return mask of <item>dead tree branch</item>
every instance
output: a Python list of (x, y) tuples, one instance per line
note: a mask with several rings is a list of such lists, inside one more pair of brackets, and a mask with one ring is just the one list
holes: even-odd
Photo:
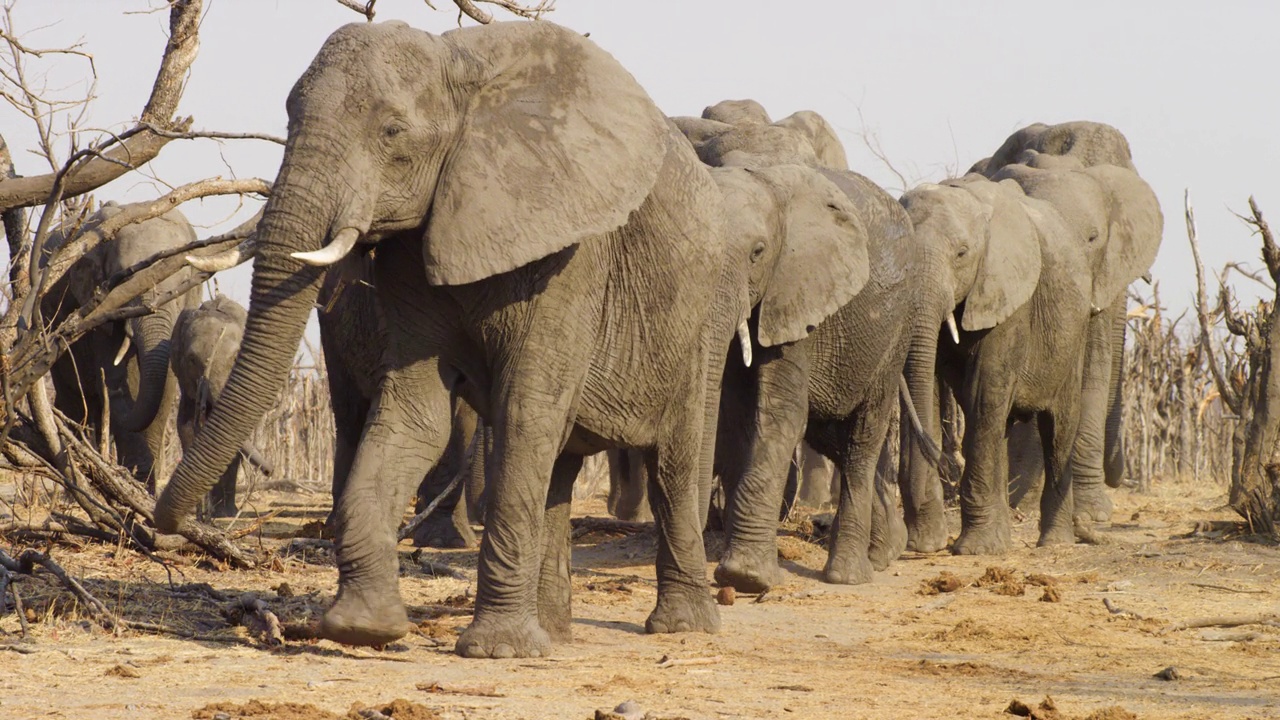
[(1195, 265), (1197, 286), (1196, 295), (1196, 310), (1201, 332), (1200, 340), (1209, 364), (1215, 384), (1222, 399), (1234, 414), (1240, 414), (1241, 401), (1222, 373), (1222, 368), (1218, 363), (1213, 345), (1212, 323), (1207, 304), (1207, 295), (1204, 279), (1204, 268), (1201, 258), (1193, 209), (1188, 189), (1184, 193), (1185, 217), (1188, 237)]
[[(509, 0), (452, 0), (459, 10), (459, 25), (464, 15), (481, 24), (490, 24), (494, 19), (492, 14), (477, 5), (490, 3), (515, 16), (532, 20), (536, 20), (555, 9), (555, 0), (541, 0), (535, 5), (525, 5)], [(335, 0), (340, 4), (364, 16), (371, 23), (376, 15), (374, 7), (378, 0)], [(431, 0), (424, 0), (433, 10), (437, 9)]]

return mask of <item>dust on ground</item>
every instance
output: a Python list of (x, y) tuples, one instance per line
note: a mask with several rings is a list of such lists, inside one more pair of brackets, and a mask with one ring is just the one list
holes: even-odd
[[(1078, 718), (1280, 718), (1280, 627), (1261, 625), (1166, 630), (1176, 621), (1280, 612), (1280, 554), (1276, 546), (1229, 527), (1224, 492), (1216, 486), (1173, 484), (1145, 496), (1116, 491), (1116, 520), (1096, 533), (1102, 544), (1036, 549), (1034, 517), (1015, 525), (1015, 551), (998, 558), (906, 555), (867, 586), (830, 586), (817, 579), (826, 554), (796, 522), (779, 540), (786, 583), (763, 596), (722, 596), (722, 633), (651, 636), (642, 627), (655, 601), (654, 533), (586, 532), (574, 541), (574, 643), (556, 647), (550, 659), (464, 660), (452, 654), (453, 640), (470, 619), (477, 552), (401, 549), (402, 591), (418, 631), (382, 649), (344, 647), (326, 641), (292, 640), (271, 648), (236, 599), (254, 592), (290, 631), (314, 620), (331, 599), (338, 579), (331, 550), (306, 527), (328, 512), (323, 496), (276, 493), (257, 500), (257, 513), (274, 515), (240, 543), (274, 555), (259, 571), (224, 571), (192, 556), (169, 554), (170, 569), (132, 552), (97, 544), (57, 544), (52, 555), (119, 616), (178, 628), (186, 638), (102, 630), (63, 592), (29, 577), (19, 583), (31, 629), (22, 640), (14, 612), (0, 619), (0, 718), (590, 718), (627, 700), (652, 718), (904, 718), (1037, 717)], [(576, 515), (604, 515), (599, 498), (576, 506)], [(709, 552), (717, 553), (723, 540), (708, 534)]]

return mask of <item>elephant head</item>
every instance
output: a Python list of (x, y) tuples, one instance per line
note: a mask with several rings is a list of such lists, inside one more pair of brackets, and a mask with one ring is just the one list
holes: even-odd
[(373, 243), (392, 235), (420, 238), (426, 279), (433, 285), (471, 284), (514, 269), (623, 225), (651, 192), (667, 150), (669, 126), (635, 79), (610, 56), (580, 34), (546, 22), (514, 22), (454, 30), (439, 36), (391, 22), (346, 25), (331, 35), (288, 96), (288, 138), (281, 167), (258, 230), (251, 302), (242, 349), (217, 406), (157, 504), (157, 526), (171, 531), (189, 513), (258, 422), (284, 382), (318, 291), (324, 266), (343, 258), (358, 242)]
[(1084, 238), (1092, 271), (1090, 301), (1096, 312), (1110, 305), (1121, 291), (1136, 279), (1148, 271), (1158, 251), (1163, 227), (1163, 217), (1154, 191), (1133, 170), (1109, 164), (1088, 166), (1067, 159), (1043, 156), (1029, 150), (1025, 155), (1026, 163), (1006, 166), (994, 174), (997, 180), (1009, 179), (1017, 183), (1028, 197), (1043, 200), (1057, 210), (1078, 238)]
[(676, 117), (670, 120), (690, 142), (703, 162), (714, 167), (725, 166), (760, 167), (793, 163), (844, 171), (848, 170), (847, 160), (842, 146), (833, 128), (822, 116), (812, 111), (800, 111), (771, 124), (765, 111), (754, 101), (724, 101), (706, 109), (702, 118)]
[[(131, 306), (156, 306), (155, 312), (129, 320), (122, 325), (123, 335), (113, 357), (98, 358), (104, 364), (118, 365), (136, 355), (139, 374), (137, 394), (131, 407), (119, 422), (125, 431), (140, 432), (153, 423), (165, 397), (168, 374), (170, 337), (177, 317), (186, 304), (182, 300), (157, 305), (156, 299), (179, 286), (189, 277), (190, 271), (186, 270), (171, 276), (132, 301)], [(69, 298), (77, 307), (89, 303), (104, 281), (162, 252), (178, 248), (196, 240), (194, 229), (180, 211), (175, 209), (159, 217), (124, 226), (114, 239), (95, 248), (74, 264), (68, 272), (66, 282)], [(90, 230), (123, 210), (118, 204), (108, 201), (86, 223), (85, 229)], [(60, 235), (52, 244), (60, 244), (63, 240)]]
[(835, 170), (849, 170), (845, 151), (834, 129), (826, 119), (814, 111), (802, 110), (773, 123), (776, 126), (790, 129), (806, 137), (815, 153), (819, 163), (824, 167)]
[(1020, 157), (1025, 150), (1034, 150), (1041, 154), (1076, 158), (1084, 166), (1112, 165), (1136, 171), (1127, 139), (1117, 128), (1106, 124), (1088, 121), (1073, 121), (1052, 125), (1036, 123), (1014, 132), (990, 158), (978, 161), (969, 171), (992, 177), (1003, 167), (1020, 162)]
[(731, 125), (767, 125), (772, 122), (767, 112), (759, 102), (749, 99), (742, 100), (726, 100), (705, 108), (701, 116), (704, 119), (716, 121)]
[[(961, 314), (959, 326), (968, 332), (988, 329), (1006, 319), (1031, 298), (1039, 278), (1041, 266), (1041, 251), (1034, 222), (1017, 197), (1023, 194), (1012, 184), (1001, 187), (984, 179), (971, 176), (939, 185), (925, 184), (906, 193), (901, 200), (912, 220), (917, 236), (924, 245), (944, 248), (943, 256), (951, 260), (942, 277), (932, 278), (948, 290)], [(956, 320), (949, 317), (952, 333), (956, 337)]]
[(759, 311), (756, 339), (764, 348), (794, 342), (808, 336), (826, 318), (845, 305), (863, 288), (869, 277), (868, 233), (848, 197), (817, 170), (793, 164), (758, 168), (721, 168), (712, 173), (725, 197), (731, 242), (749, 261), (749, 305)]

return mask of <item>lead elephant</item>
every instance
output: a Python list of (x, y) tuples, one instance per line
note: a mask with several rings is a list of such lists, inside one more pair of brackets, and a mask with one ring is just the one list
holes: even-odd
[[(183, 310), (175, 322), (170, 344), (170, 365), (178, 385), (177, 426), (178, 436), (184, 451), (189, 448), (200, 427), (208, 417), (228, 378), (241, 343), (247, 313), (241, 305), (220, 294), (196, 308)], [(272, 467), (257, 448), (247, 442), (221, 475), (208, 498), (209, 514), (214, 517), (230, 517), (236, 514), (236, 487), (242, 456), (247, 458), (265, 474), (271, 475)]]
[[(1122, 432), (1122, 388), (1126, 321), (1126, 294), (1122, 289), (1111, 302), (1100, 307), (1093, 320), (1099, 326), (1091, 330), (1086, 355), (1080, 425), (1071, 463), (1074, 511), (1077, 516), (1100, 522), (1110, 519), (1112, 503), (1103, 486), (1119, 487), (1124, 471), (1124, 452)], [(975, 164), (975, 170), (991, 178), (1007, 165), (1015, 163), (1029, 150), (1043, 154), (1075, 158), (1084, 166), (1111, 165), (1137, 172), (1127, 138), (1114, 126), (1090, 121), (1074, 121), (1052, 125), (1037, 123), (1014, 132), (990, 158)], [(1034, 458), (1043, 456), (1037, 446), (1022, 450), (1011, 447), (1012, 472), (1033, 483), (1043, 478), (1043, 465)], [(1016, 431), (1012, 434), (1034, 438), (1036, 433)], [(1027, 458), (1019, 464), (1018, 457)]]
[[(1073, 507), (1068, 463), (1079, 422), (1086, 353), (1091, 336), (1105, 329), (1094, 311), (1149, 268), (1158, 247), (1162, 218), (1153, 191), (1131, 170), (1109, 165), (1082, 167), (1077, 160), (1026, 152), (1022, 164), (1005, 166), (995, 175), (999, 182), (974, 174), (938, 185), (924, 185), (903, 195), (902, 202), (914, 220), (917, 233), (955, 258), (951, 272), (933, 279), (953, 293), (960, 324), (953, 339), (907, 363), (908, 371), (923, 383), (937, 372), (957, 393), (965, 415), (964, 455), (966, 462), (961, 481), (962, 530), (951, 550), (962, 555), (1004, 553), (1009, 544), (1006, 431), (1010, 420), (1036, 417), (1044, 450), (1046, 479), (1041, 501), (1041, 545), (1073, 540)], [(940, 494), (935, 468), (916, 452), (908, 452), (904, 502), (914, 542), (939, 543), (922, 511), (920, 499)], [(930, 406), (921, 414), (937, 437), (937, 409)]]
[[(875, 483), (877, 465), (888, 434), (909, 346), (917, 336), (936, 334), (952, 304), (929, 281), (928, 267), (946, 261), (929, 247), (916, 242), (906, 210), (870, 180), (847, 170), (821, 168), (819, 172), (838, 186), (868, 229), (868, 281), (859, 293), (842, 304), (805, 337), (780, 338), (771, 330), (766, 313), (752, 317), (756, 364), (748, 367), (731, 355), (726, 366), (716, 458), (727, 493), (727, 547), (716, 570), (716, 581), (743, 591), (763, 591), (779, 579), (776, 542), (777, 520), (792, 454), (802, 439), (840, 467), (842, 482), (823, 578), (834, 583), (868, 583), (874, 569), (884, 569), (901, 551), (907, 540), (890, 486)], [(743, 165), (757, 172), (789, 159), (821, 166), (809, 135), (790, 124), (720, 123), (713, 119), (731, 114), (714, 105), (701, 118), (677, 121), (704, 161), (714, 165)], [(765, 213), (769, 206), (748, 193), (729, 189), (736, 233), (758, 234), (777, 221)], [(822, 121), (803, 126), (833, 136), (829, 125)], [(842, 163), (844, 153), (834, 154), (828, 142), (826, 156)], [(813, 282), (806, 289), (821, 296), (825, 288)]]
[[(119, 462), (154, 490), (158, 463), (163, 456), (165, 431), (177, 400), (177, 386), (169, 367), (170, 338), (179, 313), (200, 303), (198, 286), (138, 318), (110, 322), (89, 332), (58, 358), (52, 370), (56, 407), (74, 422), (85, 425), (99, 435), (107, 430), (102, 423), (105, 406), (109, 405), (110, 430)], [(164, 251), (181, 247), (196, 240), (195, 232), (181, 212), (175, 209), (157, 218), (124, 226), (112, 241), (102, 243), (79, 259), (45, 295), (41, 311), (46, 320), (59, 323), (92, 299), (99, 286), (109, 278)], [(156, 304), (156, 299), (187, 280), (192, 270), (186, 269), (160, 283), (129, 303), (132, 308)], [(85, 222), (84, 232), (122, 211), (115, 202), (107, 202)], [(45, 249), (52, 252), (69, 240), (64, 232), (56, 229), (49, 237)]]
[[(649, 632), (716, 631), (720, 622), (706, 582), (700, 501), (711, 484), (711, 447), (724, 354), (750, 310), (750, 262), (778, 253), (725, 242), (720, 193), (710, 175), (626, 70), (581, 34), (543, 22), (497, 23), (434, 35), (397, 23), (347, 25), (332, 34), (288, 97), (288, 137), (282, 165), (259, 227), (252, 299), (243, 347), (222, 398), (157, 504), (156, 525), (176, 530), (263, 413), (286, 376), (325, 271), (362, 244), (375, 246), (373, 285), (386, 319), (388, 346), (381, 363), (384, 373), (337, 510), (338, 594), (318, 625), (321, 636), (352, 644), (382, 644), (402, 636), (409, 626), (398, 588), (395, 532), (411, 488), (441, 456), (450, 435), (451, 398), (461, 394), (494, 431), (486, 466), (491, 492), (480, 555), (475, 617), (454, 648), (467, 657), (538, 656), (570, 636), (569, 499), (583, 456), (613, 447), (645, 447), (656, 474), (652, 501), (659, 531), (657, 605), (645, 624)], [(833, 187), (807, 218), (831, 229), (797, 257), (852, 257), (865, 236)], [(822, 313), (798, 286), (784, 284), (764, 297), (781, 337), (801, 337)], [(853, 294), (845, 261), (819, 266), (814, 275)]]

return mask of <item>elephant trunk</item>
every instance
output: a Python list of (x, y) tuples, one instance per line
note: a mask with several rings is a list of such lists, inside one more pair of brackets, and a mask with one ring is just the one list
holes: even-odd
[[(938, 397), (937, 366), (938, 347), (946, 319), (955, 311), (954, 291), (947, 282), (936, 283), (932, 291), (931, 312), (920, 312), (920, 320), (913, 327), (903, 376), (921, 427), (919, 433), (912, 427), (908, 408), (902, 412), (899, 478), (908, 533), (908, 547), (918, 551), (937, 551), (945, 545), (947, 532), (944, 511), (944, 502), (938, 464), (930, 458), (918, 434), (928, 436), (938, 448), (942, 443), (942, 431)], [(932, 278), (946, 278), (948, 273), (940, 271), (926, 275)], [(945, 342), (954, 343), (949, 330)]]
[(180, 303), (174, 302), (157, 309), (153, 314), (140, 317), (131, 321), (132, 334), (138, 357), (139, 373), (138, 394), (129, 412), (121, 421), (124, 430), (140, 433), (154, 422), (162, 403), (169, 371), (170, 340)]
[(325, 151), (323, 141), (302, 148), (292, 133), (285, 158), (257, 233), (259, 251), (255, 262), (249, 311), (241, 346), (224, 391), (158, 501), (155, 516), (157, 528), (172, 533), (216, 482), (225, 468), (233, 461), (286, 382), (310, 312), (318, 296), (323, 270), (290, 257), (291, 253), (315, 251), (341, 227), (339, 209), (343, 209), (327, 190), (315, 187), (340, 162)]
[(1113, 316), (1111, 322), (1111, 361), (1104, 443), (1104, 475), (1106, 485), (1113, 488), (1119, 487), (1123, 478), (1125, 466), (1124, 440), (1121, 427), (1123, 398), (1123, 370), (1127, 323), (1125, 298), (1123, 294), (1112, 307)]

